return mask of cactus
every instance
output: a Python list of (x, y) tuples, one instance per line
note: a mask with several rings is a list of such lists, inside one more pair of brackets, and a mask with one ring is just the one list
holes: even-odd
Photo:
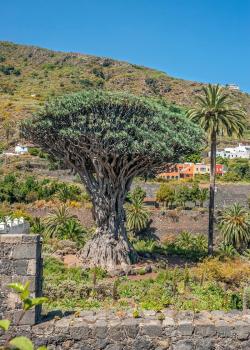
[(250, 285), (249, 285), (245, 287), (243, 291), (243, 311), (245, 311), (249, 309), (250, 309)]

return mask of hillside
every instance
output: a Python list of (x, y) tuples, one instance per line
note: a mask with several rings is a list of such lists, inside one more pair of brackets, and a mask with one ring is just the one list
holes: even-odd
[[(170, 102), (185, 106), (191, 105), (196, 94), (200, 92), (203, 83), (187, 81), (170, 77), (166, 73), (144, 67), (110, 59), (75, 53), (66, 53), (53, 51), (32, 46), (19, 45), (7, 42), (0, 42), (0, 110), (1, 124), (0, 137), (3, 143), (7, 136), (13, 144), (18, 138), (17, 129), (17, 121), (27, 117), (42, 104), (49, 97), (89, 88), (97, 88), (128, 91), (135, 94), (149, 96), (160, 96)], [(250, 95), (236, 91), (232, 93), (239, 102), (247, 109), (250, 121)], [(246, 134), (245, 140), (250, 139)]]

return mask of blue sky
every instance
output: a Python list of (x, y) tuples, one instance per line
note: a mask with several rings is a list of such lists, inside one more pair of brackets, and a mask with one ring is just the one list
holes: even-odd
[(217, 83), (237, 83), (243, 91), (250, 92), (250, 0), (70, 0), (13, 0), (1, 2), (0, 40), (6, 40), (24, 44), (31, 44), (57, 50), (78, 52), (110, 57), (162, 70), (172, 76), (198, 81)]

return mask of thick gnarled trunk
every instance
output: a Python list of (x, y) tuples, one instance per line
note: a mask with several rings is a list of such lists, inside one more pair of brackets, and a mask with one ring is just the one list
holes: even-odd
[(97, 225), (97, 229), (92, 239), (86, 244), (81, 253), (81, 256), (87, 265), (92, 266), (100, 266), (109, 271), (117, 269), (127, 270), (128, 266), (129, 265), (137, 261), (137, 255), (132, 246), (128, 240), (125, 225), (125, 214), (123, 206), (125, 193), (120, 190), (115, 191), (104, 191), (102, 187), (102, 192), (92, 194), (93, 209), (95, 220)]

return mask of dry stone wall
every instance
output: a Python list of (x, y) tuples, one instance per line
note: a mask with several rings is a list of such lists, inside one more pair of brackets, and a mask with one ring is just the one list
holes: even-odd
[[(24, 283), (30, 280), (30, 289), (33, 296), (41, 296), (42, 290), (42, 271), (41, 248), (41, 240), (39, 235), (21, 234), (0, 234), (0, 318), (7, 318), (16, 323), (19, 318), (21, 311), (21, 305), (17, 296), (17, 295), (8, 288), (8, 284), (14, 282), (19, 282)], [(31, 325), (38, 322), (40, 314), (40, 307), (36, 307), (36, 310), (30, 310), (21, 321), (21, 324), (26, 324)]]
[(170, 310), (166, 310), (161, 313), (157, 313), (152, 311), (145, 311), (140, 318), (132, 318), (132, 311), (124, 313), (99, 311), (99, 312), (86, 311), (77, 316), (73, 314), (70, 316), (43, 322), (32, 327), (22, 327), (18, 332), (32, 337), (37, 346), (44, 345), (48, 346), (49, 350), (250, 350), (250, 314), (243, 315), (242, 312), (237, 311), (226, 313), (219, 311), (195, 313), (191, 312), (177, 312)]

